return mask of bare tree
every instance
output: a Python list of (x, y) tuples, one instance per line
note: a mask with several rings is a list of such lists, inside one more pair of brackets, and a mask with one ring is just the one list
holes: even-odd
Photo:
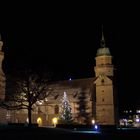
[(7, 100), (6, 101), (2, 103), (3, 107), (4, 107), (9, 110), (16, 110), (23, 109), (27, 109), (28, 112), (29, 126), (32, 124), (31, 117), (32, 119), (32, 110), (34, 105), (39, 101), (44, 99), (48, 95), (45, 95), (50, 93), (45, 91), (49, 90), (47, 88), (47, 84), (49, 83), (50, 79), (47, 77), (46, 77), (43, 75), (34, 74), (29, 71), (24, 72), (20, 73), (20, 76), (13, 81), (16, 81), (14, 87), (15, 88), (14, 91), (15, 91), (14, 93), (7, 96)]

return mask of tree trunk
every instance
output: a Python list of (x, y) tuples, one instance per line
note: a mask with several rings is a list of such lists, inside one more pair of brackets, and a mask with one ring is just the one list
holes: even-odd
[(31, 117), (32, 119), (31, 114), (32, 113), (31, 110), (32, 112), (30, 105), (28, 108), (28, 116), (29, 122), (28, 126), (30, 127), (32, 123), (32, 120)]
[(32, 123), (31, 116), (31, 112), (32, 114), (31, 110), (32, 111), (31, 99), (30, 90), (30, 84), (29, 86), (30, 83), (28, 78), (27, 82), (28, 96), (28, 116), (29, 122), (28, 126), (30, 127)]

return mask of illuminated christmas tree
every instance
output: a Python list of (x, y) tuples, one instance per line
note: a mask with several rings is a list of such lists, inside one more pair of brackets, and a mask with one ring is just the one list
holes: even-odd
[(63, 97), (61, 106), (60, 110), (60, 114), (59, 119), (60, 123), (65, 123), (63, 124), (71, 123), (72, 122), (72, 118), (71, 107), (68, 99), (67, 96), (66, 92), (64, 92), (64, 96)]

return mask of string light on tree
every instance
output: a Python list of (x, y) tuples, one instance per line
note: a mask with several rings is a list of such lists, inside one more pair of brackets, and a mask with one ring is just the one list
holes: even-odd
[(71, 107), (68, 99), (67, 96), (66, 92), (64, 92), (64, 93), (61, 105), (60, 110), (60, 114), (59, 119), (61, 123), (68, 123), (72, 122), (72, 118)]

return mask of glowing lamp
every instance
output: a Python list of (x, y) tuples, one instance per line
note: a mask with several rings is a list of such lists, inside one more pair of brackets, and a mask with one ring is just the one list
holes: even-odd
[(69, 78), (69, 82), (70, 81), (73, 79)]
[(52, 122), (54, 126), (55, 128), (56, 126), (56, 125), (58, 122), (58, 118), (54, 117), (52, 120)]
[(136, 118), (136, 122), (140, 122), (140, 119), (138, 118)]
[(94, 119), (91, 121), (93, 125), (95, 124), (95, 120)]
[(98, 129), (98, 125), (96, 125), (94, 127), (96, 131)]

